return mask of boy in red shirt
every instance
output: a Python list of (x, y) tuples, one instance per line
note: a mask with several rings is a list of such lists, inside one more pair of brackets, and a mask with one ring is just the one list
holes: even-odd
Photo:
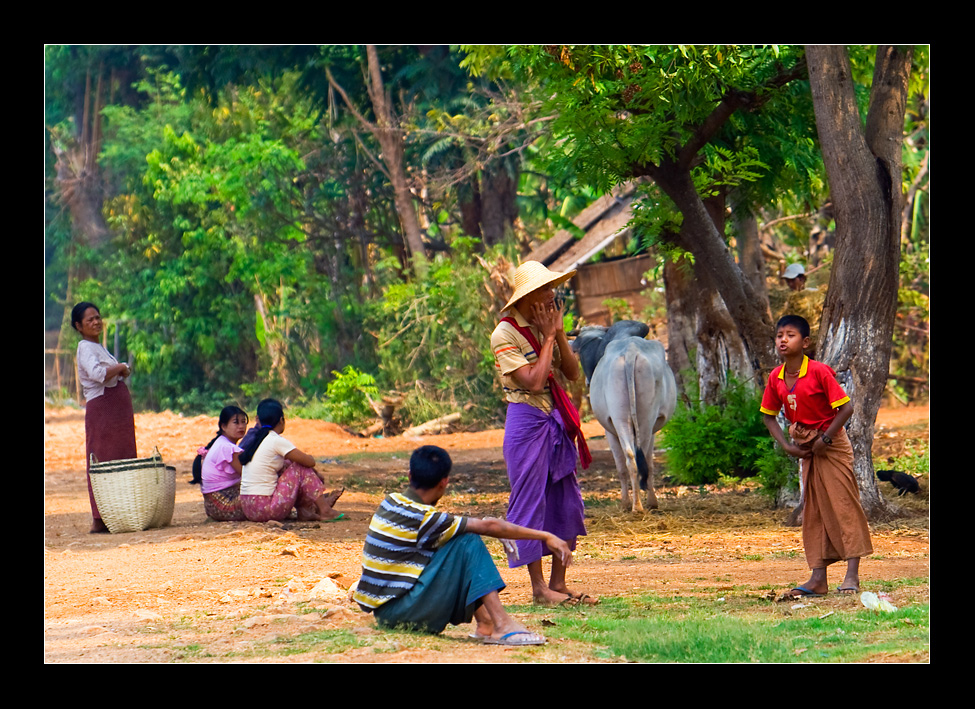
[[(767, 428), (775, 441), (791, 456), (799, 458), (804, 492), (802, 535), (806, 559), (812, 573), (808, 581), (784, 594), (783, 599), (825, 595), (828, 591), (826, 566), (841, 560), (847, 560), (847, 573), (837, 593), (859, 593), (859, 559), (873, 552), (867, 521), (859, 501), (859, 491), (853, 469), (853, 451), (844, 427), (853, 412), (852, 403), (836, 380), (834, 371), (825, 364), (809, 359), (802, 351), (810, 346), (808, 322), (800, 316), (788, 315), (777, 322), (775, 341), (777, 351), (785, 364), (772, 370), (765, 389), (761, 406)], [(789, 432), (792, 442), (787, 441), (775, 417), (781, 408), (790, 422)]]

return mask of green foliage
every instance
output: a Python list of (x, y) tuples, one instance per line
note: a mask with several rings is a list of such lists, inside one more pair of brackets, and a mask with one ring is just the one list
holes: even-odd
[(333, 379), (327, 386), (326, 399), (323, 405), (324, 417), (328, 420), (343, 425), (356, 426), (375, 418), (375, 412), (369, 402), (370, 397), (374, 400), (378, 399), (380, 393), (374, 377), (347, 364), (341, 371), (332, 371)]
[[(589, 183), (608, 189), (615, 177), (624, 174), (633, 161), (659, 163), (687, 141), (720, 100), (733, 91), (751, 91), (795, 61), (802, 48), (745, 46), (604, 45), (542, 46), (509, 47), (506, 58), (507, 65), (532, 82), (553, 118), (553, 132), (566, 138), (563, 157)], [(745, 153), (741, 163), (729, 145), (721, 158), (721, 173), (728, 175), (754, 159)]]
[(894, 330), (894, 345), (891, 357), (892, 373), (907, 377), (903, 380), (895, 379), (890, 382), (903, 399), (914, 398), (924, 389), (918, 381), (926, 379), (929, 371), (929, 347), (928, 324), (930, 316), (929, 292), (930, 272), (930, 254), (927, 233), (926, 207), (928, 203), (926, 192), (919, 191), (914, 202), (912, 226), (908, 240), (902, 244), (899, 271), (898, 307)]
[[(702, 198), (734, 188), (737, 202), (761, 207), (787, 197), (810, 203), (824, 196), (824, 180), (808, 85), (796, 79), (776, 88), (766, 88), (773, 78), (802, 61), (802, 46), (535, 45), (506, 47), (464, 46), (467, 55), (462, 63), (473, 75), (516, 76), (531, 90), (537, 106), (534, 115), (544, 117), (553, 137), (538, 163), (566, 182), (577, 182), (603, 193), (617, 184), (644, 174), (645, 168), (675, 159), (680, 149), (696, 140), (696, 132), (725, 98), (756, 92), (756, 98), (734, 112), (698, 152), (690, 174)], [(641, 187), (641, 200), (635, 207), (634, 231), (648, 247), (678, 232), (683, 219), (671, 200), (652, 182)]]
[(431, 263), (431, 267), (422, 278), (391, 283), (384, 288), (383, 299), (373, 306), (367, 320), (366, 329), (375, 336), (380, 380), (388, 388), (400, 388), (406, 396), (403, 409), (407, 419), (415, 423), (459, 410), (471, 403), (482, 412), (495, 409), (499, 400), (495, 390), (497, 386), (489, 337), (495, 325), (484, 283), (485, 272), (465, 251), (462, 242), (451, 259), (443, 255)]
[(912, 604), (890, 613), (871, 612), (857, 605), (826, 614), (814, 608), (785, 617), (768, 613), (768, 602), (754, 598), (756, 594), (724, 591), (718, 599), (709, 594), (677, 597), (646, 596), (628, 599), (607, 599), (584, 614), (566, 613), (548, 628), (547, 635), (586, 643), (594, 647), (597, 657), (622, 659), (629, 662), (730, 663), (854, 662), (867, 660), (873, 656), (883, 657), (917, 654), (923, 656), (928, 652), (930, 624), (928, 603)]
[(930, 459), (929, 448), (925, 442), (911, 447), (904, 454), (883, 462), (875, 461), (874, 465), (875, 469), (895, 469), (914, 476), (928, 476), (930, 472)]
[[(688, 399), (680, 399), (674, 415), (660, 433), (661, 447), (667, 449), (668, 472), (683, 484), (698, 485), (716, 483), (721, 476), (741, 478), (760, 476), (762, 483), (771, 486), (786, 484), (788, 457), (769, 444), (771, 440), (760, 411), (761, 393), (730, 376), (728, 383), (715, 403), (708, 405)], [(696, 381), (696, 377), (686, 377), (685, 381)], [(767, 492), (775, 494), (771, 487)]]
[(115, 187), (126, 190), (135, 190), (146, 168), (146, 156), (159, 146), (163, 126), (168, 126), (177, 134), (192, 129), (193, 105), (186, 101), (185, 89), (181, 85), (178, 76), (161, 68), (147, 67), (145, 78), (133, 83), (133, 88), (146, 99), (151, 101), (151, 111), (141, 110), (132, 105), (113, 104), (102, 109), (106, 139), (99, 156), (99, 164)]
[(608, 310), (610, 322), (615, 322), (619, 320), (630, 319), (634, 318), (633, 308), (629, 302), (623, 298), (607, 298), (602, 301), (602, 305)]
[(760, 485), (759, 492), (775, 501), (780, 491), (784, 490), (798, 491), (799, 486), (798, 465), (796, 460), (788, 456), (774, 441), (770, 436), (756, 441), (758, 453), (755, 463), (756, 472), (755, 479)]
[[(102, 266), (99, 276), (81, 287), (114, 318), (126, 322), (126, 344), (141, 380), (136, 392), (143, 405), (183, 409), (240, 391), (243, 383), (253, 379), (264, 362), (270, 383), (296, 381), (290, 370), (301, 370), (295, 356), (306, 323), (315, 322), (315, 303), (328, 302), (327, 283), (316, 277), (312, 252), (302, 248), (308, 237), (297, 217), (294, 177), (306, 168), (286, 136), (308, 129), (307, 113), (294, 106), (284, 122), (262, 93), (238, 91), (232, 104), (209, 114), (196, 110), (194, 129), (179, 132), (165, 120), (171, 117), (172, 91), (158, 91), (158, 101), (141, 111), (121, 110), (111, 113), (114, 131), (103, 152), (104, 163), (122, 170), (134, 162), (127, 155), (140, 144), (157, 146), (144, 156), (141, 179), (107, 205), (107, 219), (118, 236), (117, 257)], [(156, 77), (163, 86), (178, 86), (176, 79)], [(259, 300), (264, 314), (254, 310)], [(140, 143), (130, 136), (145, 136)]]

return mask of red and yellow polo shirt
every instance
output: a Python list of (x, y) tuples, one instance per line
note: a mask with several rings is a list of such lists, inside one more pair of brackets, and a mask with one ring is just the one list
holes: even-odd
[(825, 429), (835, 416), (834, 410), (850, 400), (836, 380), (835, 372), (827, 365), (804, 356), (797, 381), (791, 390), (785, 384), (785, 364), (781, 365), (772, 371), (763, 395), (760, 410), (765, 414), (775, 416), (782, 408), (789, 422), (797, 422), (810, 428)]

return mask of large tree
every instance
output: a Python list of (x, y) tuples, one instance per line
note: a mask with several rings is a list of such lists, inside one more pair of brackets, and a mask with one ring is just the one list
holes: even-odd
[(834, 367), (855, 404), (849, 428), (855, 456), (855, 468), (864, 508), (870, 518), (880, 518), (890, 511), (877, 489), (871, 455), (875, 421), (887, 380), (897, 302), (902, 210), (904, 202), (902, 187), (902, 140), (912, 60), (911, 47), (878, 46), (866, 120), (862, 120), (857, 101), (854, 75), (847, 49), (842, 46), (809, 46), (806, 53), (816, 118), (835, 214), (836, 244), (827, 299), (824, 306), (817, 350), (822, 360)]
[[(693, 256), (693, 281), (672, 278), (670, 283), (687, 282), (708, 292), (692, 299), (707, 307), (699, 308), (688, 341), (695, 341), (699, 349), (713, 348), (697, 361), (721, 366), (743, 361), (747, 376), (758, 379), (777, 364), (770, 334), (772, 326), (764, 294), (737, 263), (725, 233), (725, 201), (736, 187), (759, 178), (773, 163), (762, 152), (769, 148), (781, 154), (790, 143), (789, 130), (776, 126), (781, 116), (795, 116), (794, 96), (803, 93), (797, 82), (806, 72), (801, 47), (618, 46), (584, 46), (509, 47), (503, 60), (536, 88), (543, 109), (552, 114), (551, 126), (558, 143), (546, 158), (553, 170), (603, 190), (628, 180), (644, 178), (647, 191), (637, 210), (637, 227)], [(471, 55), (490, 58), (495, 49), (470, 48)], [(690, 298), (676, 298), (671, 303), (690, 303)]]
[(381, 160), (386, 174), (393, 188), (396, 210), (399, 216), (405, 241), (409, 249), (413, 268), (417, 272), (425, 271), (427, 258), (425, 253), (415, 197), (411, 191), (405, 161), (405, 131), (395, 110), (390, 90), (384, 78), (377, 48), (373, 45), (366, 45), (366, 68), (363, 74), (365, 85), (371, 104), (373, 119), (369, 119), (350, 98), (344, 87), (336, 81), (330, 69), (325, 67), (329, 82), (341, 95), (345, 104), (362, 126), (374, 136), (381, 148)]

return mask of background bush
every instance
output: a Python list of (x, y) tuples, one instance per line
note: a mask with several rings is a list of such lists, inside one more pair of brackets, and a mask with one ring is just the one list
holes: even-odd
[[(763, 491), (773, 496), (782, 487), (790, 483), (790, 474), (795, 468), (794, 462), (775, 445), (769, 434), (760, 411), (761, 392), (729, 375), (728, 383), (715, 404), (706, 405), (690, 397), (680, 400), (674, 415), (660, 433), (661, 446), (667, 449), (668, 473), (682, 484), (689, 485), (714, 484), (722, 477), (755, 478), (763, 487)], [(695, 382), (697, 376), (686, 376), (684, 381)]]

